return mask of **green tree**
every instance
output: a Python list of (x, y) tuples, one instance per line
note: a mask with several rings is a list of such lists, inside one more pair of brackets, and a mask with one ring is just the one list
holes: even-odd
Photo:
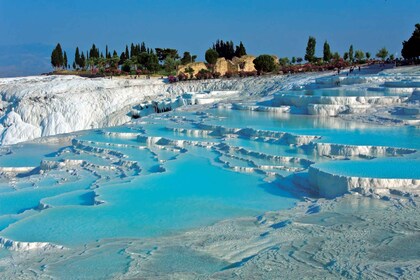
[(407, 59), (419, 58), (420, 56), (420, 23), (415, 24), (415, 29), (412, 35), (409, 39), (408, 41), (404, 41), (403, 44), (402, 42), (403, 46), (401, 53), (404, 58)]
[(380, 59), (385, 60), (388, 55), (388, 50), (384, 47), (382, 48), (377, 52), (376, 57), (378, 58), (382, 58)]
[(128, 59), (130, 58), (130, 53), (128, 47), (128, 45), (126, 45), (125, 52), (125, 58)]
[(122, 71), (128, 73), (130, 73), (131, 69), (132, 62), (131, 59), (126, 59), (124, 62), (124, 63), (121, 68)]
[(99, 58), (100, 56), (99, 49), (94, 45), (96, 44), (93, 44), (89, 52), (89, 58)]
[(327, 41), (324, 42), (323, 51), (323, 59), (325, 62), (329, 62), (331, 60), (332, 56), (331, 49), (330, 51), (330, 46)]
[(83, 69), (85, 69), (85, 68), (87, 64), (86, 58), (83, 52), (82, 53), (80, 58), (80, 62), (79, 66)]
[(296, 57), (292, 57), (292, 61), (291, 59), (292, 64), (295, 64), (296, 62)]
[(366, 52), (365, 55), (368, 60), (370, 59), (371, 55), (371, 53), (370, 52)]
[(76, 48), (74, 61), (76, 65), (76, 67), (82, 67), (80, 66), (81, 62), (81, 58), (80, 54), (79, 49), (77, 46)]
[(51, 57), (51, 63), (54, 68), (59, 68), (64, 66), (64, 59), (62, 49), (60, 44), (58, 43), (52, 52)]
[(141, 43), (140, 52), (142, 53), (143, 52), (147, 52), (146, 46), (144, 42)]
[(242, 42), (243, 41), (241, 41), (239, 46), (236, 46), (235, 56), (240, 58), (241, 57), (247, 54), (246, 51), (246, 50)]
[(347, 52), (345, 52), (343, 56), (343, 59), (347, 61), (349, 58), (349, 53)]
[(114, 51), (113, 55), (110, 59), (110, 67), (113, 69), (117, 69), (119, 64), (120, 58), (117, 53), (118, 52)]
[(76, 63), (74, 61), (72, 65), (73, 70), (77, 69), (76, 68)]
[(267, 72), (271, 72), (275, 70), (276, 68), (275, 62), (273, 57), (270, 55), (264, 54), (257, 57), (257, 58), (253, 60), (253, 62), (257, 71), (260, 73)]
[(158, 56), (151, 51), (149, 54), (145, 53), (146, 55), (144, 65), (145, 66), (147, 70), (154, 73), (159, 70), (160, 66), (159, 63)]
[(189, 63), (192, 63), (193, 62), (192, 57), (190, 53), (191, 52), (184, 52), (183, 57), (181, 59), (181, 64), (185, 65)]
[(392, 62), (395, 58), (394, 54), (391, 54), (389, 57), (389, 58)]
[(310, 36), (308, 40), (307, 46), (306, 49), (305, 60), (309, 62), (314, 62), (315, 60), (315, 54), (316, 40), (314, 37)]
[(298, 57), (296, 60), (297, 63), (299, 64), (304, 60), (300, 57)]
[(355, 56), (356, 60), (360, 62), (361, 61), (363, 60), (365, 56), (364, 52), (360, 50), (356, 50), (355, 52)]
[(350, 62), (353, 62), (354, 60), (354, 56), (353, 45), (351, 45), (349, 49), (348, 55), (349, 57)]
[(280, 58), (279, 61), (279, 65), (284, 66), (289, 65), (290, 63), (290, 61), (288, 57), (283, 57), (285, 58)]
[(68, 61), (66, 51), (64, 51), (63, 58), (63, 67), (67, 69)]
[(159, 61), (163, 61), (169, 56), (175, 59), (179, 59), (178, 50), (174, 49), (166, 48), (155, 48), (156, 54), (157, 56)]
[(212, 48), (217, 52), (219, 57), (223, 57), (230, 60), (235, 56), (235, 52), (234, 45), (232, 41), (228, 41), (224, 42), (223, 40), (217, 40), (215, 44), (214, 43)]
[(219, 56), (218, 52), (216, 50), (212, 49), (208, 49), (205, 54), (205, 58), (208, 63), (212, 65), (214, 65), (216, 63)]
[(106, 45), (105, 56), (107, 59), (111, 58), (111, 55), (108, 48), (108, 45)]
[(164, 66), (165, 70), (168, 75), (174, 74), (174, 71), (175, 73), (178, 65), (179, 65), (180, 61), (170, 56), (167, 56), (164, 61)]

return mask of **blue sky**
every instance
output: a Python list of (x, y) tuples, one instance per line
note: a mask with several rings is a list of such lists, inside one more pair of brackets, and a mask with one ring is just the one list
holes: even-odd
[[(399, 53), (402, 41), (408, 39), (414, 29), (414, 24), (420, 22), (420, 0), (270, 0), (266, 1), (240, 0), (204, 0), (190, 1), (146, 0), (142, 1), (128, 0), (105, 0), (99, 1), (87, 0), (0, 0), (0, 76), (13, 67), (17, 71), (24, 66), (10, 55), (11, 46), (19, 45), (19, 54), (31, 55), (40, 59), (34, 63), (40, 65), (48, 71), (48, 56), (53, 46), (59, 41), (72, 59), (76, 45), (86, 51), (94, 41), (103, 50), (108, 43), (110, 50), (116, 49), (119, 53), (127, 43), (145, 41), (149, 47), (170, 47), (185, 51), (190, 51), (202, 58), (205, 51), (218, 38), (236, 42), (243, 41), (248, 52), (252, 54), (271, 53), (281, 57), (304, 56), (306, 44), (309, 34), (317, 38), (317, 53), (321, 55), (323, 41), (328, 40), (333, 51), (338, 51), (341, 55), (352, 43), (355, 49), (374, 52), (385, 45), (392, 53)], [(26, 65), (31, 65), (29, 58)]]

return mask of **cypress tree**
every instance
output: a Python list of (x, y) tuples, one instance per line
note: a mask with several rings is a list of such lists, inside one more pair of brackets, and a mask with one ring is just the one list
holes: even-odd
[(147, 52), (147, 50), (144, 42), (142, 42), (141, 45), (140, 52)]
[(331, 52), (330, 47), (327, 41), (325, 41), (323, 48), (323, 59), (325, 62), (329, 62), (330, 61), (332, 57), (332, 53)]
[(94, 45), (96, 44), (93, 44), (91, 50), (89, 52), (89, 58), (99, 58), (100, 54), (99, 53), (99, 49)]
[(316, 40), (314, 37), (310, 36), (308, 40), (305, 57), (304, 57), (306, 61), (311, 62), (315, 61), (315, 54)]
[(68, 61), (66, 52), (64, 50), (63, 61), (63, 68), (66, 68), (67, 70)]
[(75, 57), (74, 61), (76, 65), (77, 66), (81, 67), (81, 61), (80, 61), (81, 59), (79, 50), (78, 46), (77, 48), (76, 46)]
[(123, 51), (120, 56), (120, 60), (119, 63), (120, 65), (124, 64), (124, 63), (126, 60), (127, 59), (126, 56), (125, 52)]
[(57, 52), (56, 48), (54, 48), (51, 54), (51, 65), (55, 68), (56, 68), (58, 63), (57, 60), (58, 62), (57, 57)]
[(86, 59), (84, 53), (82, 52), (80, 59), (79, 63), (80, 62), (79, 66), (83, 69), (85, 68), (86, 64)]
[(241, 41), (239, 46), (236, 46), (235, 56), (240, 58), (241, 57), (247, 54), (246, 51), (246, 50), (242, 42), (243, 41)]
[(57, 68), (64, 67), (64, 59), (62, 49), (60, 44), (58, 43), (55, 48), (52, 52), (51, 57), (51, 63), (54, 68)]
[(131, 43), (130, 50), (130, 57), (136, 56), (135, 55), (135, 47), (133, 43)]
[(353, 62), (354, 60), (354, 56), (353, 45), (351, 45), (349, 49), (349, 52), (348, 53), (350, 62)]
[(126, 45), (125, 54), (125, 58), (128, 59), (130, 58), (130, 53), (128, 47), (128, 45)]
[(111, 58), (111, 55), (108, 49), (108, 45), (106, 45), (105, 56), (107, 58)]

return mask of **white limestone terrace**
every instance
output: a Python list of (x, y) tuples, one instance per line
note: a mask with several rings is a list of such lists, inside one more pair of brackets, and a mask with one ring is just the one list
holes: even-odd
[[(43, 242), (23, 242), (4, 237), (0, 237), (0, 246), (9, 250), (10, 257), (0, 261), (0, 267), (5, 278), (32, 278), (53, 277), (56, 268), (66, 263), (86, 265), (91, 269), (103, 270), (102, 261), (97, 261), (99, 267), (92, 266), (92, 262), (100, 258), (107, 258), (113, 250), (118, 251), (118, 257), (129, 259), (126, 267), (112, 275), (121, 279), (160, 279), (168, 277), (168, 269), (186, 263), (188, 267), (170, 274), (180, 278), (198, 278), (229, 279), (236, 276), (245, 279), (261, 278), (274, 279), (280, 275), (286, 278), (356, 278), (362, 276), (368, 278), (418, 278), (418, 226), (419, 180), (402, 178), (353, 178), (349, 175), (323, 171), (315, 162), (320, 157), (337, 162), (351, 162), (356, 159), (369, 163), (373, 158), (403, 158), (417, 155), (414, 149), (361, 145), (349, 145), (318, 142), (319, 136), (241, 127), (232, 127), (202, 123), (201, 119), (212, 118), (209, 113), (198, 113), (193, 116), (183, 117), (180, 110), (181, 117), (173, 117), (169, 114), (154, 115), (118, 132), (117, 128), (101, 129), (99, 139), (87, 140), (77, 135), (70, 136), (72, 146), (40, 164), (40, 178), (55, 172), (79, 174), (88, 171), (94, 178), (88, 191), (94, 193), (100, 189), (103, 183), (113, 177), (123, 177), (148, 170), (144, 157), (138, 163), (130, 161), (129, 156), (135, 149), (152, 151), (161, 150), (175, 150), (181, 153), (198, 147), (213, 150), (217, 155), (214, 164), (235, 172), (255, 172), (279, 181), (279, 186), (291, 190), (301, 185), (309, 186), (322, 197), (340, 197), (328, 200), (316, 197), (306, 198), (291, 210), (268, 212), (256, 217), (247, 217), (224, 221), (176, 235), (147, 239), (128, 239), (120, 238), (101, 240), (75, 248), (68, 248), (59, 244)], [(302, 149), (305, 153), (294, 156), (286, 156), (274, 151), (264, 152), (217, 141), (212, 137), (227, 140), (238, 138), (284, 146), (288, 149)], [(187, 135), (186, 140), (179, 137), (161, 136), (147, 130), (147, 125), (155, 122), (160, 125), (162, 120), (176, 120), (174, 124), (162, 125), (169, 131)], [(40, 200), (37, 210), (41, 212), (48, 207), (56, 207), (49, 198)], [(83, 154), (82, 160), (60, 158), (69, 150)], [(165, 157), (160, 155), (155, 159), (161, 168), (154, 172), (165, 172)], [(197, 267), (206, 267), (216, 259), (221, 264), (202, 273)], [(386, 198), (394, 194), (398, 199), (370, 199), (365, 196), (375, 196)], [(94, 157), (108, 161), (108, 165), (95, 162)], [(92, 204), (106, 203), (96, 196)], [(44, 137), (37, 140), (59, 139), (59, 137)], [(114, 267), (117, 262), (111, 261), (106, 266)], [(19, 215), (29, 215), (30, 209)], [(58, 183), (54, 189), (63, 188)], [(26, 176), (18, 180), (30, 180)], [(307, 160), (306, 155), (314, 156)], [(352, 196), (342, 195), (349, 192)]]
[[(0, 111), (0, 144), (8, 145), (40, 137), (89, 129), (113, 126), (129, 122), (131, 117), (168, 110), (192, 103), (211, 103), (234, 96), (264, 96), (289, 87), (305, 84), (324, 74), (309, 74), (311, 75), (278, 76), (238, 79), (228, 79), (181, 82), (174, 84), (169, 84), (161, 79), (91, 79), (74, 76), (41, 76), (0, 79), (0, 94), (1, 98)], [(206, 93), (195, 98), (195, 93)]]
[[(361, 118), (365, 121), (374, 121), (388, 123), (417, 124), (418, 108), (419, 67), (409, 67), (401, 69), (390, 69), (377, 73), (382, 69), (370, 68), (362, 69), (362, 75), (336, 76), (331, 72), (284, 76), (269, 76), (253, 78), (179, 82), (175, 84), (167, 84), (163, 79), (90, 79), (73, 76), (41, 76), (0, 79), (0, 94), (1, 98), (0, 111), (0, 145), (7, 145), (25, 141), (35, 138), (89, 129), (120, 125), (128, 122), (133, 118), (141, 117), (151, 113), (168, 111), (184, 105), (199, 104), (210, 104), (232, 100), (234, 109), (246, 109), (262, 111), (285, 112), (335, 116), (346, 118)], [(294, 90), (328, 88), (333, 86), (357, 88), (372, 92), (388, 92), (391, 96), (325, 96), (313, 96), (284, 94), (285, 90)], [(273, 101), (243, 105), (234, 101), (255, 100), (264, 98)]]

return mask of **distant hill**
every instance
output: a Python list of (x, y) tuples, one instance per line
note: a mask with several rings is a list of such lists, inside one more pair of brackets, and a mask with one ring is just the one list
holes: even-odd
[(30, 44), (26, 45), (0, 45), (0, 77), (9, 77), (24, 76), (35, 75), (51, 71), (50, 56), (51, 50), (53, 47), (49, 45), (37, 44)]

